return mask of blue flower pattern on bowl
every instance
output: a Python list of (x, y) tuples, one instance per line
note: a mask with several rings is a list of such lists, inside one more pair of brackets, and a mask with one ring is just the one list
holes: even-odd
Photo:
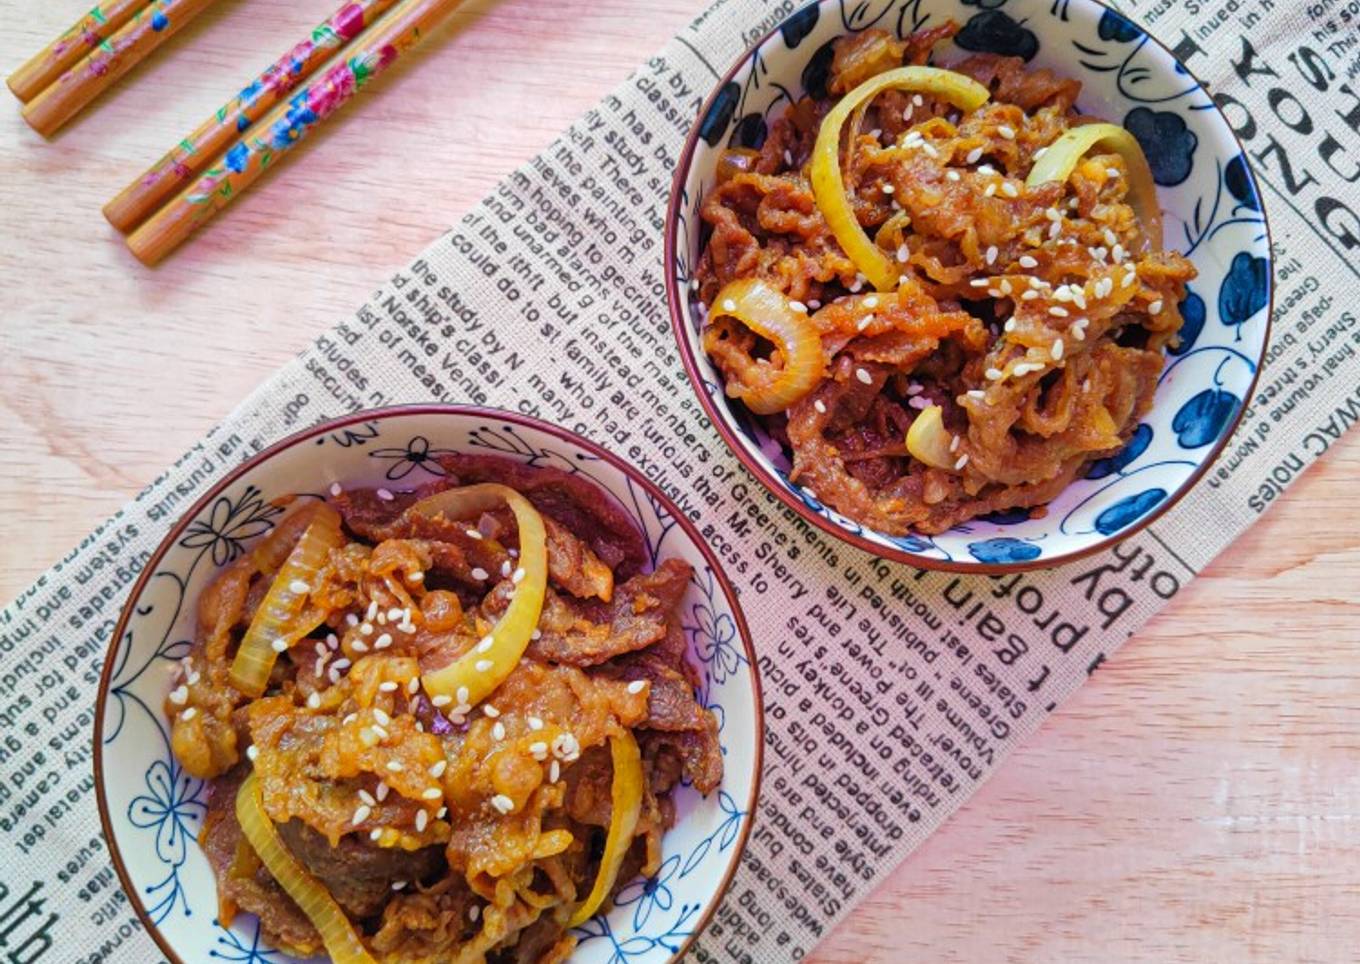
[[(794, 497), (832, 526), (926, 565), (1057, 561), (1118, 535), (1179, 494), (1221, 444), (1247, 398), (1264, 352), (1272, 283), (1271, 257), (1260, 194), (1246, 158), (1209, 96), (1163, 47), (1123, 15), (1087, 0), (823, 0), (799, 10), (744, 60), (704, 119), (704, 135), (681, 185), (672, 270), (676, 273), (687, 338), (707, 395), (768, 483)], [(697, 264), (704, 235), (698, 210), (712, 183), (717, 150), (750, 137), (757, 117), (764, 131), (785, 106), (807, 92), (824, 93), (836, 36), (875, 27), (905, 35), (950, 19), (962, 25), (954, 57), (980, 50), (1019, 56), (1083, 80), (1082, 109), (1123, 123), (1140, 139), (1156, 175), (1169, 246), (1181, 249), (1201, 271), (1182, 305), (1182, 343), (1170, 352), (1153, 407), (1123, 452), (1097, 462), (1036, 520), (1018, 512), (971, 522), (939, 536), (888, 536), (846, 519), (788, 478), (791, 465), (777, 442), (722, 394), (721, 379), (698, 345), (703, 309), (688, 287), (691, 266)]]
[[(148, 580), (117, 652), (103, 723), (104, 778), (116, 842), (147, 915), (188, 961), (210, 959), (253, 964), (288, 964), (295, 960), (265, 943), (254, 917), (241, 914), (229, 929), (215, 921), (216, 891), (205, 859), (195, 843), (206, 809), (206, 785), (185, 775), (172, 753), (160, 706), (189, 644), (197, 596), (218, 568), (248, 549), (250, 542), (272, 529), (284, 511), (272, 501), (292, 490), (274, 487), (287, 479), (314, 477), (319, 452), (327, 463), (320, 476), (373, 485), (415, 486), (443, 473), (432, 457), (447, 451), (483, 451), (583, 475), (613, 495), (634, 517), (653, 561), (676, 554), (696, 566), (681, 622), (702, 680), (696, 697), (718, 718), (720, 742), (728, 770), (721, 788), (705, 799), (687, 785), (677, 790), (678, 825), (663, 839), (663, 863), (656, 876), (629, 883), (624, 901), (606, 917), (596, 917), (579, 929), (581, 947), (573, 961), (651, 964), (669, 960), (702, 920), (751, 815), (745, 807), (753, 785), (757, 720), (752, 667), (727, 598), (700, 551), (675, 534), (684, 532), (658, 501), (607, 463), (554, 437), (522, 425), (485, 420), (441, 427), (439, 415), (402, 414), (293, 445), (211, 501), (188, 526)], [(308, 469), (268, 468), (291, 454)], [(128, 770), (129, 761), (142, 761), (140, 770)]]

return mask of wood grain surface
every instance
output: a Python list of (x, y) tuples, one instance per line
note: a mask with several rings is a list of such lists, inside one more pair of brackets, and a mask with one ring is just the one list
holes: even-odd
[[(699, 11), (698, 0), (468, 0), (452, 26), (388, 75), (173, 259), (153, 272), (138, 265), (100, 215), (101, 204), (234, 89), (329, 12), (334, 0), (226, 0), (204, 15), (48, 144), (23, 125), (16, 102), (0, 102), (0, 597), (7, 601), (322, 330), (350, 312), (389, 270), (408, 259), (515, 166), (530, 157)], [(902, 865), (812, 956), (819, 961), (1355, 961), (1360, 950), (1360, 631), (1360, 438), (1353, 433), (1084, 687), (923, 850)], [(79, 13), (75, 0), (0, 0), (0, 69), (8, 73)]]

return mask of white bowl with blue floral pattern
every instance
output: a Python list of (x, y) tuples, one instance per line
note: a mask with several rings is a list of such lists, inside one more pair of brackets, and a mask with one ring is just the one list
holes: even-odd
[(446, 406), (414, 406), (361, 413), (300, 432), (257, 455), (219, 481), (177, 524), (149, 560), (122, 613), (107, 654), (96, 707), (95, 776), (101, 818), (114, 863), (132, 905), (166, 956), (176, 962), (228, 961), (277, 964), (294, 960), (267, 945), (253, 916), (240, 913), (228, 929), (219, 924), (215, 880), (196, 841), (205, 809), (205, 784), (186, 775), (171, 753), (161, 706), (193, 632), (195, 600), (220, 567), (243, 552), (284, 514), (273, 502), (284, 495), (322, 495), (332, 483), (406, 488), (431, 481), (444, 471), (432, 457), (445, 450), (498, 455), (536, 466), (549, 466), (587, 478), (618, 501), (637, 523), (653, 561), (675, 557), (692, 564), (695, 574), (681, 608), (692, 661), (704, 681), (696, 696), (718, 718), (725, 773), (720, 787), (705, 798), (686, 783), (676, 789), (677, 823), (663, 838), (664, 859), (657, 876), (625, 884), (612, 911), (582, 925), (573, 962), (659, 964), (676, 959), (713, 914), (740, 860), (756, 805), (763, 745), (760, 690), (749, 635), (730, 583), (693, 525), (639, 471), (592, 444), (546, 423), (504, 411)]
[[(803, 6), (752, 48), (723, 77), (706, 103), (679, 160), (666, 227), (667, 291), (679, 350), (702, 405), (736, 455), (772, 492), (811, 523), (876, 555), (926, 568), (995, 571), (1050, 567), (1096, 552), (1148, 525), (1193, 486), (1225, 446), (1253, 389), (1267, 344), (1273, 289), (1270, 240), (1261, 196), (1241, 144), (1205, 89), (1164, 46), (1120, 14), (1093, 0), (823, 0)], [(698, 209), (714, 185), (717, 161), (723, 148), (759, 146), (773, 120), (807, 91), (824, 87), (835, 39), (873, 27), (904, 36), (952, 20), (962, 26), (952, 43), (936, 50), (943, 65), (977, 51), (1016, 56), (1084, 83), (1078, 109), (1123, 125), (1137, 136), (1151, 164), (1164, 214), (1167, 247), (1183, 252), (1200, 272), (1180, 307), (1185, 320), (1180, 347), (1169, 353), (1152, 408), (1122, 453), (1094, 464), (1035, 520), (1024, 510), (973, 520), (938, 536), (888, 535), (848, 519), (788, 480), (791, 463), (782, 447), (723, 393), (722, 377), (701, 349), (702, 307), (688, 283), (706, 237)]]

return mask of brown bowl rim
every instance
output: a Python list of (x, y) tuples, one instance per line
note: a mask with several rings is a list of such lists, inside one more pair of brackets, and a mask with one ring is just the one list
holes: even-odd
[(446, 415), (505, 421), (544, 432), (578, 447), (615, 467), (652, 497), (675, 519), (706, 560), (731, 609), (748, 663), (755, 713), (753, 781), (746, 803), (747, 815), (729, 864), (705, 913), (668, 962), (679, 962), (708, 925), (724, 899), (744, 855), (755, 818), (763, 777), (765, 723), (762, 685), (752, 638), (735, 590), (720, 563), (695, 526), (661, 490), (634, 467), (591, 440), (535, 417), (493, 407), (453, 404), (417, 403), (367, 409), (315, 424), (280, 439), (231, 470), (180, 516), (144, 565), (123, 606), (106, 650), (95, 705), (92, 764), (100, 823), (115, 872), (142, 926), (172, 964), (186, 964), (149, 916), (125, 866), (111, 820), (103, 775), (103, 736), (106, 702), (112, 678), (115, 656), (136, 603), (163, 558), (191, 522), (225, 490), (250, 471), (281, 452), (311, 439), (359, 423), (406, 415)]
[[(1009, 563), (935, 559), (893, 546), (880, 545), (847, 530), (808, 507), (756, 461), (720, 415), (718, 407), (706, 390), (686, 334), (688, 321), (680, 309), (681, 295), (675, 264), (680, 205), (687, 173), (691, 169), (702, 123), (718, 94), (755, 52), (780, 31), (782, 25), (801, 10), (801, 6), (749, 46), (717, 81), (697, 114), (676, 164), (664, 225), (663, 249), (665, 286), (673, 336), (691, 386), (706, 414), (732, 453), (762, 486), (809, 524), (873, 556), (932, 571), (994, 575), (1052, 569), (1095, 555), (1143, 532), (1178, 504), (1216, 463), (1241, 424), (1259, 382), (1273, 327), (1276, 295), (1275, 260), (1272, 229), (1261, 184), (1244, 145), (1219, 104), (1211, 97), (1212, 106), (1247, 164), (1265, 228), (1267, 260), (1270, 267), (1270, 290), (1260, 356), (1253, 360), (1255, 370), (1238, 411), (1195, 471), (1162, 503), (1126, 529), (1083, 548), (1052, 557)], [(1139, 23), (1101, 0), (1082, 1), (1131, 21), (1204, 91), (1210, 90), (1200, 77), (1183, 64), (1168, 46)], [(829, 6), (833, 0), (817, 0), (819, 6)]]

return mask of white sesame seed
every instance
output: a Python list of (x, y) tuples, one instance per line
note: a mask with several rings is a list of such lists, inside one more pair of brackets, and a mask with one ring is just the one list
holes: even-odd
[(332, 664), (332, 668), (338, 671), (341, 671), (351, 666), (351, 661), (347, 658), (341, 657), (343, 658), (338, 659)]
[(997, 187), (995, 183), (989, 183), (984, 191), (984, 197), (994, 197), (997, 191)]
[(990, 165), (984, 164), (979, 166), (977, 170), (979, 174), (986, 176), (995, 176), (998, 171)]
[(536, 641), (541, 638), (542, 633), (540, 629), (536, 628), (530, 634), (530, 640)]
[(932, 159), (937, 159), (941, 156), (939, 150), (928, 142), (923, 144), (921, 149), (926, 155)]
[(447, 760), (440, 760), (428, 767), (428, 772), (431, 777), (438, 779), (444, 774), (447, 768)]
[(272, 641), (271, 647), (275, 653), (284, 653), (288, 648), (288, 644), (286, 640), (282, 638), (277, 638)]
[(380, 781), (375, 790), (377, 800), (380, 802), (384, 801), (388, 795), (390, 788), (385, 781)]
[(1007, 180), (1002, 186), (1001, 191), (1008, 197), (1013, 199), (1019, 197), (1019, 191), (1015, 184)]
[(369, 840), (376, 842), (382, 837), (383, 831), (382, 827), (375, 827), (369, 832)]
[(810, 299), (807, 304), (810, 309), (815, 310), (819, 309), (822, 305), (820, 301), (816, 299)]
[(909, 396), (915, 396), (921, 394), (924, 390), (924, 386), (916, 382), (910, 382), (905, 393)]
[(1061, 302), (1069, 302), (1073, 299), (1071, 291), (1067, 285), (1060, 285), (1054, 292), (1054, 298)]
[(407, 681), (406, 692), (410, 695), (416, 695), (419, 690), (419, 677), (413, 676)]
[(1122, 244), (1116, 244), (1112, 250), (1111, 257), (1115, 264), (1123, 264), (1127, 259), (1127, 253)]
[(988, 290), (989, 296), (993, 298), (999, 298), (1003, 297), (1003, 292), (998, 288), (993, 288)]
[(1028, 290), (1021, 295), (1021, 300), (1026, 301), (1030, 301), (1035, 300), (1041, 297), (1038, 291), (1032, 290)]
[(475, 670), (480, 673), (488, 672), (493, 668), (494, 664), (491, 660), (484, 659), (482, 660), (478, 660), (474, 665)]
[(1110, 167), (1105, 170), (1108, 178), (1117, 178), (1121, 176), (1121, 172), (1116, 168)]
[(251, 746), (247, 747), (246, 752), (247, 759), (252, 762), (257, 761), (259, 753), (258, 747), (252, 744)]
[(480, 905), (474, 904), (468, 908), (467, 915), (471, 922), (475, 922), (478, 920), (480, 913)]
[(789, 307), (793, 310), (801, 314), (804, 314), (808, 313), (808, 309), (806, 305), (799, 301), (789, 301)]
[(635, 695), (642, 692), (646, 688), (647, 684), (646, 680), (638, 679), (639, 680), (634, 680), (628, 684), (627, 689), (628, 693)]
[(352, 825), (356, 826), (364, 822), (371, 814), (372, 808), (367, 805), (360, 805), (355, 811), (352, 818)]
[(1016, 131), (1008, 125), (999, 125), (997, 128), (997, 133), (1006, 140), (1014, 140), (1016, 137)]
[(376, 618), (377, 624), (381, 626), (387, 624), (387, 618), (385, 613), (379, 613)]
[(415, 828), (418, 834), (424, 831), (428, 822), (429, 816), (427, 811), (422, 809), (417, 812), (415, 819)]
[(958, 450), (961, 441), (958, 435), (953, 435), (951, 439), (949, 450), (952, 454)]
[(484, 569), (480, 567), (476, 567), (471, 570), (470, 574), (473, 579), (479, 581), (484, 581), (489, 577), (489, 573)]
[(736, 311), (737, 307), (735, 300), (729, 298), (722, 301), (722, 310), (730, 313)]
[(825, 414), (827, 410), (825, 403), (820, 399), (814, 399), (814, 409), (820, 414)]
[(329, 490), (331, 497), (339, 497), (342, 493), (342, 486), (337, 482), (335, 482), (330, 485)]
[(290, 582), (288, 589), (293, 593), (299, 595), (308, 594), (311, 590), (311, 586), (307, 582), (300, 580), (294, 580)]
[(986, 288), (990, 286), (991, 282), (987, 279), (974, 279), (970, 281), (970, 286), (976, 288)]
[(517, 568), (513, 573), (512, 577), (512, 582), (517, 585), (522, 582), (527, 575), (526, 571), (522, 568)]
[(385, 488), (378, 488), (375, 493), (378, 498), (384, 501), (392, 501), (395, 497), (391, 491)]
[(969, 456), (966, 452), (956, 461), (954, 466), (955, 470), (962, 470), (967, 464), (969, 460)]
[(542, 720), (536, 716), (528, 716), (527, 721), (528, 725), (531, 730), (536, 731), (541, 730), (544, 725)]
[(1066, 309), (1058, 305), (1054, 305), (1049, 308), (1049, 314), (1055, 317), (1068, 317), (1069, 313)]
[(382, 633), (374, 642), (374, 648), (380, 650), (389, 647), (393, 641), (393, 637), (387, 633)]
[(438, 787), (429, 787), (422, 792), (422, 798), (432, 800), (441, 799), (443, 795), (442, 789)]
[(488, 717), (493, 719), (500, 716), (500, 711), (492, 704), (484, 704), (482, 708), (483, 713)]
[(556, 783), (560, 778), (561, 770), (559, 762), (557, 760), (553, 760), (550, 765), (549, 772), (549, 783)]
[[(1003, 330), (1008, 333), (1012, 332), (1015, 330), (1017, 323), (1015, 318), (1011, 317), (1004, 323)], [(1027, 294), (1031, 294), (1031, 292), (1027, 292)]]
[(903, 242), (899, 246), (896, 253), (896, 258), (899, 263), (906, 263), (910, 256), (909, 249), (907, 243)]
[(313, 692), (307, 697), (306, 704), (310, 709), (318, 709), (320, 706), (320, 697), (318, 692)]
[(862, 332), (867, 329), (874, 319), (874, 315), (870, 314), (862, 317), (856, 324), (857, 330)]
[(970, 390), (966, 393), (968, 397), (977, 400), (982, 400), (985, 396), (985, 391), (980, 389), (973, 389), (975, 390)]
[(458, 687), (455, 692), (455, 697), (460, 704), (466, 704), (470, 697), (470, 692), (468, 687), (464, 685)]
[(1056, 239), (1061, 233), (1063, 225), (1059, 220), (1052, 223), (1047, 235), (1051, 239)]
[(423, 582), (425, 576), (425, 572), (416, 570), (408, 575), (408, 581), (418, 583)]
[(359, 619), (357, 615), (353, 613), (347, 613), (345, 619), (347, 626), (354, 627), (359, 624)]
[(436, 819), (443, 819), (447, 815), (448, 811), (447, 806), (441, 806), (436, 813)]
[(1000, 291), (1003, 295), (1011, 295), (1013, 292), (1013, 287), (1010, 281), (1003, 278), (998, 287)]
[(1023, 268), (1028, 269), (1033, 269), (1037, 267), (1038, 263), (1037, 259), (1029, 255), (1022, 255), (1018, 260), (1019, 265)]
[(1037, 277), (1030, 277), (1028, 280), (1030, 287), (1036, 290), (1041, 290), (1051, 288), (1050, 284), (1042, 279)]
[(548, 751), (548, 747), (546, 743), (542, 741), (537, 741), (529, 745), (529, 752), (536, 760), (541, 762), (547, 758)]
[(1162, 299), (1157, 299), (1150, 303), (1148, 307), (1149, 314), (1154, 316), (1159, 314), (1162, 312), (1164, 305)]
[(513, 810), (514, 806), (513, 800), (504, 794), (497, 794), (491, 798), (491, 805), (502, 814), (508, 814)]
[(962, 178), (959, 172), (954, 170), (948, 170), (945, 175), (948, 180), (952, 182), (960, 182)]
[(374, 631), (373, 625), (367, 622), (365, 622), (359, 625), (359, 631), (361, 635), (371, 635)]
[(398, 689), (400, 684), (395, 681), (388, 680), (379, 684), (378, 689), (381, 692), (394, 692)]
[(393, 759), (388, 761), (386, 764), (387, 769), (392, 772), (402, 772), (404, 769), (404, 765), (398, 760)]
[(470, 528), (464, 531), (469, 538), (476, 540), (483, 540), (483, 535), (478, 529)]
[(985, 255), (985, 260), (988, 265), (994, 265), (998, 259), (999, 255), (999, 249), (994, 245), (987, 248)]
[[(783, 157), (786, 167), (793, 167), (793, 159), (790, 150), (785, 149), (783, 153)], [(695, 279), (695, 280), (697, 284), (697, 279)]]
[(902, 112), (902, 118), (903, 122), (910, 122), (914, 113), (914, 105), (908, 104)]
[(181, 685), (169, 693), (169, 698), (171, 702), (177, 705), (186, 705), (189, 693), (187, 686)]
[(492, 735), (495, 740), (500, 741), (505, 739), (506, 734), (506, 730), (503, 723), (498, 720), (492, 727)]
[(452, 702), (452, 698), (446, 695), (440, 694), (432, 697), (431, 702), (435, 707), (440, 708), (449, 704)]
[(1119, 242), (1119, 238), (1111, 228), (1106, 227), (1103, 232), (1103, 238), (1106, 242), (1106, 246), (1111, 248)]
[(1090, 392), (1092, 385), (1091, 380), (1089, 377), (1084, 380), (1082, 388), (1083, 392)]
[(1003, 373), (999, 368), (991, 367), (986, 370), (985, 375), (987, 379), (994, 381), (999, 380), (1003, 377)]
[(510, 577), (512, 570), (511, 564), (509, 560), (504, 560), (500, 569), (500, 573), (503, 578), (507, 578)]
[(362, 640), (356, 639), (351, 642), (351, 647), (355, 652), (362, 653), (368, 652), (368, 645)]
[(1048, 147), (1041, 147), (1033, 153), (1033, 160), (1037, 161), (1047, 154), (1049, 149)]
[(358, 792), (358, 796), (363, 803), (369, 805), (370, 807), (375, 806), (377, 802), (373, 796), (368, 790), (361, 788)]
[(1054, 342), (1050, 350), (1051, 357), (1055, 360), (1059, 360), (1063, 357), (1064, 347), (1064, 343), (1062, 339), (1058, 337)]
[(1082, 310), (1086, 310), (1087, 306), (1087, 302), (1084, 291), (1080, 288), (1074, 286), (1072, 293), (1072, 300), (1078, 309)]
[(886, 195), (892, 195), (895, 190), (894, 186), (891, 184), (882, 184), (881, 189), (882, 193)]
[(862, 384), (872, 384), (873, 380), (872, 376), (865, 368), (858, 368), (856, 371), (856, 377)]
[(1121, 287), (1126, 288), (1132, 286), (1138, 278), (1136, 272), (1130, 272), (1121, 279)]
[(913, 94), (912, 101), (915, 107), (923, 107), (925, 102), (923, 96), (920, 94)]
[(980, 147), (975, 148), (966, 156), (965, 161), (968, 165), (975, 165), (979, 162), (983, 155), (983, 149)]

